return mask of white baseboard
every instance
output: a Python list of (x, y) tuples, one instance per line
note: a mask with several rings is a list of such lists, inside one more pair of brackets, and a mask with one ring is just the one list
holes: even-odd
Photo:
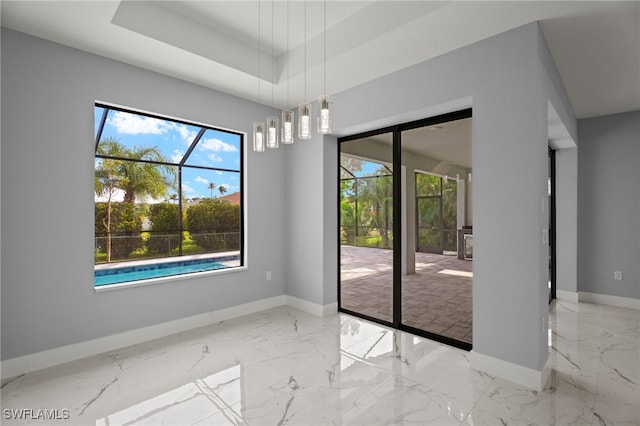
[(318, 304), (302, 299), (292, 296), (286, 295), (285, 300), (287, 305), (311, 314), (316, 316), (323, 317), (331, 315), (337, 313), (337, 302), (331, 303), (326, 305), (322, 305)]
[(578, 297), (580, 302), (600, 304), (631, 309), (640, 310), (640, 299), (629, 298), (625, 297), (616, 296), (585, 292), (579, 292)]
[(501, 378), (533, 390), (542, 391), (546, 383), (551, 372), (551, 364), (550, 357), (548, 357), (541, 371), (535, 370), (477, 352), (472, 350), (470, 353), (470, 365), (473, 369), (484, 372), (492, 376)]
[(150, 340), (218, 322), (276, 307), (286, 304), (287, 296), (281, 295), (202, 314), (145, 327), (104, 337), (13, 358), (1, 361), (1, 378), (3, 379), (95, 355)]
[(573, 292), (561, 290), (556, 290), (556, 299), (564, 301), (570, 301), (568, 302), (578, 303), (579, 301), (579, 295), (577, 292)]
[(281, 295), (189, 317), (137, 329), (104, 337), (4, 360), (0, 362), (0, 377), (4, 379), (91, 356), (150, 340), (193, 329), (199, 327), (284, 305), (290, 306), (320, 317), (328, 316), (337, 313), (337, 303), (321, 305), (291, 296)]

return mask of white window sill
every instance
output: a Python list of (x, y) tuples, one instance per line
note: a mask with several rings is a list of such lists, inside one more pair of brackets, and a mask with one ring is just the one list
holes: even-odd
[(152, 285), (177, 281), (187, 280), (218, 275), (247, 271), (249, 267), (245, 266), (238, 266), (240, 267), (235, 267), (208, 271), (196, 272), (185, 274), (154, 278), (145, 280), (141, 280), (112, 284), (98, 286), (94, 286), (94, 291), (97, 293), (125, 289), (136, 287)]

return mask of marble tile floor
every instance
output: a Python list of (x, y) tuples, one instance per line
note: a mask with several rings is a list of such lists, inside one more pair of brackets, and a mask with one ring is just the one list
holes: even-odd
[[(554, 369), (545, 389), (539, 393), (470, 369), (468, 352), (342, 314), (321, 318), (284, 306), (4, 380), (1, 388), (2, 424), (57, 425), (415, 425), (640, 425), (640, 312), (598, 305), (555, 302), (550, 311), (550, 355)], [(43, 420), (43, 409), (59, 420)]]

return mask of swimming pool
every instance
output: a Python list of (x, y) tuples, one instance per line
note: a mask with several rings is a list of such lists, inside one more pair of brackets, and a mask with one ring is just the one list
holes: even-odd
[(199, 272), (229, 268), (229, 266), (219, 262), (232, 259), (220, 258), (196, 259), (147, 264), (132, 266), (125, 266), (114, 268), (99, 269), (94, 271), (94, 283), (95, 287), (113, 284), (179, 275), (196, 272)]

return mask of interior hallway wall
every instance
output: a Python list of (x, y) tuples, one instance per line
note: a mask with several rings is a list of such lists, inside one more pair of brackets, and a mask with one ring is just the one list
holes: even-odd
[[(578, 232), (578, 291), (636, 299), (640, 298), (640, 111), (631, 112), (580, 120), (578, 124), (580, 147), (578, 154), (578, 175), (579, 179), (578, 200), (579, 211)], [(623, 280), (619, 281), (614, 279), (614, 271), (621, 271)]]

